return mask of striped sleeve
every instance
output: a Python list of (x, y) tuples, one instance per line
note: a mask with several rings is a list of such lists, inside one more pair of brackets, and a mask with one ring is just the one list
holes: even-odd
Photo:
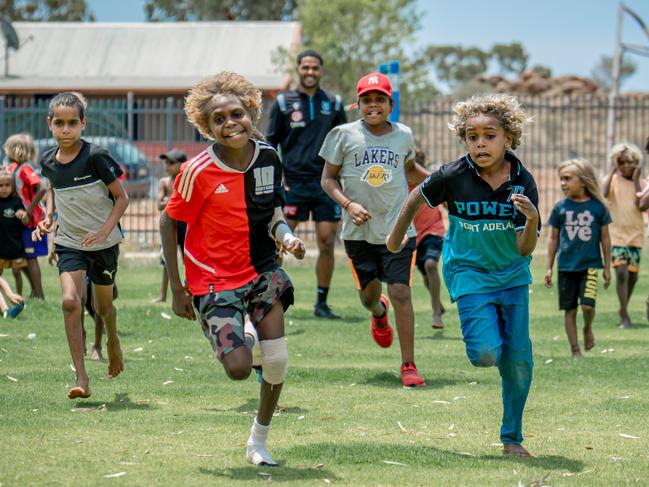
[(175, 179), (173, 192), (165, 209), (171, 218), (191, 224), (195, 221), (206, 198), (208, 196), (198, 182), (199, 176), (204, 169), (209, 166), (211, 159), (206, 150), (193, 159), (183, 164), (179, 173)]

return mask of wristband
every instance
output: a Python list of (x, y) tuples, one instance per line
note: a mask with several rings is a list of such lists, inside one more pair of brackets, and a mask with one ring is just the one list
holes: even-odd
[(341, 204), (342, 208), (346, 210), (352, 202), (352, 200), (348, 199), (347, 199)]
[(284, 246), (289, 246), (300, 239), (289, 233), (286, 233), (283, 238), (282, 242)]

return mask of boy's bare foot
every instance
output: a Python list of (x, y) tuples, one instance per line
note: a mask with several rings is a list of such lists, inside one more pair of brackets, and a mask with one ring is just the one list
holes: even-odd
[(619, 327), (621, 329), (628, 329), (632, 327), (632, 324), (630, 320), (629, 319), (625, 319), (620, 322)]
[(122, 353), (119, 340), (117, 337), (114, 341), (107, 341), (108, 365), (108, 375), (111, 379), (117, 376), (124, 370), (124, 365)]
[(433, 320), (432, 327), (434, 329), (442, 329), (444, 328), (444, 324), (442, 320), (441, 313), (439, 314), (433, 314), (433, 317), (432, 322)]
[(93, 345), (92, 349), (91, 350), (91, 359), (95, 361), (99, 361), (103, 360), (103, 356), (101, 350), (101, 348)]
[(530, 458), (534, 456), (528, 451), (520, 444), (503, 444), (503, 453), (509, 455), (513, 455), (511, 456)]
[(574, 359), (578, 359), (582, 358), (582, 353), (581, 355), (580, 347), (577, 345), (572, 345), (571, 348), (572, 358)]
[(76, 385), (69, 390), (67, 395), (70, 399), (83, 398), (87, 398), (91, 396), (88, 380), (82, 381), (77, 377)]
[(586, 328), (585, 326), (583, 333), (584, 333), (584, 346), (586, 351), (588, 351), (594, 348), (595, 346), (595, 338), (591, 327)]

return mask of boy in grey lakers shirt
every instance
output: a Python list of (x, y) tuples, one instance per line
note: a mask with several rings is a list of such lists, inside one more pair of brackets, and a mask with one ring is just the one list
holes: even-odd
[[(342, 236), (363, 306), (371, 312), (371, 334), (376, 343), (383, 348), (390, 347), (393, 339), (392, 327), (388, 321), (388, 299), (382, 292), (382, 282), (387, 283), (388, 295), (393, 306), (402, 356), (401, 379), (404, 387), (426, 386), (414, 365), (414, 315), (410, 292), (413, 264), (414, 238), (399, 254), (390, 254), (385, 244), (385, 239), (396, 220), (401, 206), (408, 196), (408, 184), (419, 184), (427, 175), (426, 171), (415, 163), (415, 147), (411, 130), (405, 125), (389, 122), (387, 118), (394, 106), (391, 83), (386, 75), (371, 73), (361, 78), (357, 85), (357, 97), (362, 119), (336, 127), (328, 134), (319, 155), (326, 161), (321, 182), (323, 188), (344, 210)], [(414, 237), (416, 231), (411, 227), (407, 235)]]
[(46, 216), (34, 232), (32, 238), (37, 241), (53, 229), (54, 211), (58, 210), (58, 225), (55, 238), (55, 252), (57, 256), (62, 292), (62, 306), (67, 338), (76, 374), (76, 385), (67, 392), (70, 399), (90, 397), (89, 379), (84, 365), (84, 347), (82, 321), (83, 299), (86, 288), (86, 273), (92, 282), (92, 298), (96, 314), (102, 318), (106, 327), (109, 377), (115, 377), (125, 368), (116, 327), (116, 312), (113, 302), (114, 279), (117, 270), (118, 246), (123, 237), (118, 222), (128, 204), (128, 198), (118, 178), (121, 173), (119, 166), (104, 148), (88, 143), (80, 138), (86, 123), (85, 102), (79, 94), (67, 92), (54, 96), (49, 106), (48, 125), (58, 146), (44, 153), (41, 159), (42, 174), (49, 179)]

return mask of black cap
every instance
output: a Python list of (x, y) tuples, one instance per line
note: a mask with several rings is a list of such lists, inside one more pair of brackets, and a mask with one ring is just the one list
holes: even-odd
[(162, 154), (158, 157), (163, 160), (167, 160), (171, 162), (180, 164), (188, 160), (187, 155), (182, 151), (177, 149), (173, 149), (165, 153)]

